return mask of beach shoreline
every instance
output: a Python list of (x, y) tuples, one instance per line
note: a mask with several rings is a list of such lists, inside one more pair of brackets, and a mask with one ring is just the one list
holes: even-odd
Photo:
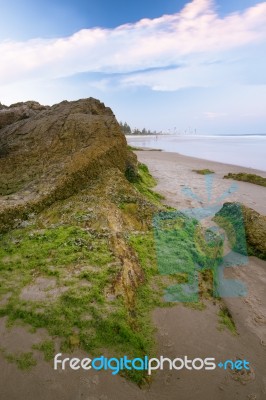
[(173, 207), (179, 208), (198, 207), (204, 205), (204, 198), (199, 201), (184, 197), (183, 188), (188, 187), (196, 193), (204, 193), (206, 196), (206, 181), (206, 177), (211, 175), (200, 175), (192, 170), (208, 169), (214, 172), (212, 175), (212, 201), (213, 200), (227, 190), (233, 183), (237, 190), (233, 193), (231, 193), (225, 201), (234, 201), (242, 203), (263, 215), (266, 215), (265, 187), (260, 186), (252, 183), (232, 180), (233, 179), (222, 179), (229, 173), (247, 173), (259, 175), (266, 178), (266, 172), (258, 170), (214, 161), (210, 161), (194, 157), (182, 155), (178, 153), (154, 150), (144, 150), (140, 151), (134, 151), (138, 158), (139, 162), (147, 164), (152, 175), (157, 179), (158, 183), (155, 190), (165, 196), (168, 204)]
[(185, 156), (194, 157), (208, 161), (212, 161), (259, 170), (266, 172), (265, 156), (266, 142), (266, 135), (250, 136), (194, 136), (158, 135), (160, 136), (142, 137), (133, 137), (127, 136), (126, 138), (129, 145), (136, 148), (161, 150), (167, 152), (174, 152)]
[[(230, 358), (250, 359), (252, 368), (248, 375), (244, 376), (237, 381), (230, 372), (217, 370), (210, 374), (181, 371), (178, 376), (168, 371), (161, 371), (156, 378), (152, 386), (153, 392), (159, 391), (167, 381), (168, 399), (174, 399), (177, 392), (181, 399), (200, 399), (213, 398), (222, 400), (241, 399), (251, 399), (262, 400), (266, 394), (265, 370), (266, 322), (266, 296), (264, 287), (266, 280), (266, 262), (255, 257), (248, 257), (247, 265), (227, 267), (223, 278), (240, 281), (246, 285), (247, 291), (247, 296), (222, 298), (222, 302), (230, 312), (236, 327), (237, 333), (236, 337), (229, 330), (219, 331), (219, 303), (215, 299), (204, 301), (206, 308), (202, 311), (186, 307), (179, 303), (170, 308), (156, 309), (153, 313), (153, 318), (157, 331), (157, 338), (159, 353), (171, 358), (179, 354), (194, 357), (205, 357), (211, 354), (217, 359)], [(221, 204), (227, 201), (241, 203), (264, 215), (266, 214), (265, 196), (266, 188), (251, 183), (235, 181), (222, 178), (230, 172), (235, 173), (243, 172), (257, 174), (266, 177), (266, 172), (187, 156), (175, 153), (152, 151), (135, 151), (139, 161), (147, 165), (151, 173), (157, 180), (157, 185), (154, 189), (165, 197), (164, 203), (181, 211), (183, 210), (210, 207), (221, 199)], [(192, 170), (206, 168), (215, 171), (210, 175), (201, 175)], [(230, 185), (237, 185), (237, 190), (230, 193)], [(195, 197), (188, 196), (188, 189)], [(204, 220), (200, 223), (204, 227)], [(226, 192), (228, 196), (222, 197)]]
[[(264, 177), (266, 177), (266, 171), (261, 169), (243, 166), (235, 164), (232, 164), (228, 162), (224, 162), (207, 159), (193, 156), (185, 155), (181, 153), (177, 152), (171, 152), (166, 150), (146, 147), (132, 147), (135, 149), (131, 151), (134, 151), (139, 157), (140, 152), (159, 152), (166, 155), (161, 158), (164, 159), (169, 157), (171, 158), (175, 156), (173, 155), (178, 155), (178, 160), (175, 161), (181, 161), (185, 160), (190, 161), (192, 165), (193, 164), (197, 161), (201, 163), (204, 163), (202, 162), (217, 164), (226, 167), (232, 167), (232, 169), (236, 170), (237, 168), (238, 172), (243, 172), (255, 174), (259, 174)], [(265, 168), (266, 170), (266, 165)]]
[(167, 155), (165, 157), (171, 156), (171, 154), (177, 154), (180, 158), (182, 161), (182, 158), (186, 159), (192, 163), (197, 161), (204, 162), (208, 162), (224, 166), (229, 166), (233, 168), (237, 168), (243, 170), (239, 172), (242, 172), (259, 173), (263, 175), (264, 176), (266, 176), (266, 171), (256, 168), (246, 167), (242, 165), (232, 164), (228, 162), (223, 162), (219, 161), (209, 160), (205, 158), (190, 156), (185, 155), (175, 151), (169, 151), (161, 149), (155, 149), (151, 147), (135, 147), (133, 151), (137, 154), (141, 151), (161, 152), (162, 153)]

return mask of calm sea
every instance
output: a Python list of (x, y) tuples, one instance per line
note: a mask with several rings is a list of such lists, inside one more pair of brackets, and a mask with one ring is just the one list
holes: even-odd
[(135, 136), (127, 136), (128, 144), (132, 146), (161, 149), (165, 151), (176, 152), (185, 155), (199, 158), (214, 161), (247, 167), (256, 169), (266, 171), (266, 135), (234, 136), (187, 136), (163, 135)]

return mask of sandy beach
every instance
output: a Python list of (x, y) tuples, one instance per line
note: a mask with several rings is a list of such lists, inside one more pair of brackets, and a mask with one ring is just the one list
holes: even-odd
[[(172, 307), (156, 309), (153, 313), (153, 319), (156, 329), (157, 355), (172, 358), (187, 356), (192, 358), (201, 357), (214, 357), (218, 360), (235, 359), (245, 359), (251, 362), (251, 370), (243, 374), (237, 374), (219, 369), (212, 371), (170, 371), (166, 369), (156, 373), (150, 386), (140, 389), (134, 384), (118, 376), (113, 376), (108, 372), (90, 374), (83, 371), (54, 371), (51, 365), (39, 358), (37, 367), (29, 372), (20, 371), (12, 364), (1, 358), (0, 363), (1, 371), (0, 384), (1, 388), (0, 399), (17, 400), (17, 393), (23, 393), (23, 398), (45, 400), (123, 400), (127, 399), (154, 400), (201, 400), (206, 399), (229, 400), (262, 400), (266, 398), (266, 294), (265, 290), (266, 278), (266, 262), (250, 256), (248, 265), (242, 268), (228, 268), (227, 277), (241, 279), (249, 288), (247, 297), (224, 299), (233, 317), (239, 335), (235, 336), (229, 331), (219, 329), (218, 313), (219, 307), (216, 301), (206, 301), (206, 307), (203, 311), (185, 307), (179, 303)], [(244, 168), (192, 158), (173, 153), (154, 151), (136, 151), (140, 162), (147, 164), (152, 174), (159, 182), (155, 190), (165, 196), (165, 203), (179, 209), (203, 207), (210, 201), (214, 201), (226, 191), (233, 182), (222, 177), (229, 172), (251, 171)], [(242, 182), (237, 182), (238, 189), (223, 201), (239, 201), (265, 215), (266, 211), (266, 192), (264, 187)], [(29, 351), (36, 337), (23, 327), (14, 327), (9, 330), (2, 323), (0, 331), (4, 343), (14, 344), (19, 333), (25, 351)], [(211, 194), (211, 199), (207, 199), (205, 177), (194, 172), (193, 169), (209, 168), (215, 172)], [(188, 198), (181, 189), (188, 186), (199, 198)], [(76, 352), (71, 356), (86, 357), (85, 352)], [(252, 172), (266, 177), (266, 173), (252, 170)], [(38, 335), (45, 338), (45, 333), (41, 330)]]
[[(238, 337), (234, 337), (227, 331), (220, 332), (217, 328), (217, 304), (209, 302), (206, 310), (200, 311), (192, 310), (179, 305), (169, 309), (159, 309), (154, 312), (154, 320), (158, 329), (158, 337), (160, 353), (172, 357), (176, 354), (187, 354), (196, 357), (212, 354), (217, 358), (250, 358), (254, 374), (237, 381), (227, 372), (216, 371), (212, 374), (201, 373), (181, 372), (178, 376), (174, 373), (164, 377), (167, 387), (168, 398), (174, 399), (177, 394), (183, 399), (203, 399), (212, 398), (224, 400), (239, 399), (264, 399), (266, 395), (266, 294), (265, 290), (266, 278), (266, 262), (254, 257), (249, 257), (248, 266), (227, 268), (226, 278), (239, 279), (247, 285), (248, 293), (246, 297), (230, 298), (223, 299), (232, 314), (238, 333)], [(179, 209), (203, 207), (216, 201), (230, 186), (233, 181), (222, 177), (228, 173), (247, 172), (256, 174), (265, 177), (265, 172), (214, 162), (189, 157), (174, 153), (151, 151), (140, 151), (136, 153), (140, 162), (147, 164), (153, 176), (157, 179), (158, 183), (155, 190), (164, 195), (167, 204)], [(238, 201), (264, 215), (266, 214), (266, 188), (244, 182), (236, 182), (237, 186), (236, 192), (230, 194), (224, 201)], [(210, 202), (206, 188), (206, 178), (192, 170), (206, 168), (214, 171)], [(182, 190), (187, 185), (198, 196), (199, 200), (188, 198)], [(163, 378), (158, 375), (152, 387), (160, 388), (163, 383)]]
[[(157, 191), (165, 196), (167, 204), (179, 209), (184, 208), (206, 206), (208, 202), (206, 188), (206, 181), (205, 177), (194, 172), (193, 170), (208, 169), (214, 171), (212, 188), (211, 193), (212, 197), (210, 203), (214, 203), (230, 186), (234, 182), (237, 187), (235, 192), (226, 197), (224, 201), (238, 201), (266, 216), (266, 197), (265, 188), (260, 186), (248, 183), (223, 179), (229, 172), (236, 173), (246, 172), (266, 177), (266, 172), (248, 168), (216, 162), (204, 160), (175, 153), (156, 151), (144, 151), (136, 151), (136, 153), (139, 161), (147, 164), (153, 176), (158, 180)], [(201, 197), (199, 201), (186, 197), (182, 191), (184, 187), (189, 187), (193, 192)]]

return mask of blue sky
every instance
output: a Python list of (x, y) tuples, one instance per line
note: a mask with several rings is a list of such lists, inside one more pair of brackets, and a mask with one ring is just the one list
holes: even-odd
[(266, 3), (253, 0), (190, 0), (147, 0), (128, 2), (117, 0), (78, 1), (48, 0), (44, 2), (12, 0), (8, 2), (0, 0), (0, 102), (7, 104), (23, 100), (34, 99), (46, 104), (92, 96), (98, 98), (112, 108), (119, 120), (127, 121), (133, 126), (159, 130), (184, 132), (189, 129), (205, 134), (241, 134), (266, 133)]

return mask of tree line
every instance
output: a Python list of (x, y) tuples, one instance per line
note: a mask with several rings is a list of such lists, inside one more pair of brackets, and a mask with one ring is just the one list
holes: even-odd
[(162, 134), (162, 132), (152, 131), (148, 129), (148, 130), (145, 128), (141, 129), (141, 130), (136, 128), (132, 129), (126, 122), (120, 122), (120, 126), (122, 131), (125, 135), (155, 135)]

